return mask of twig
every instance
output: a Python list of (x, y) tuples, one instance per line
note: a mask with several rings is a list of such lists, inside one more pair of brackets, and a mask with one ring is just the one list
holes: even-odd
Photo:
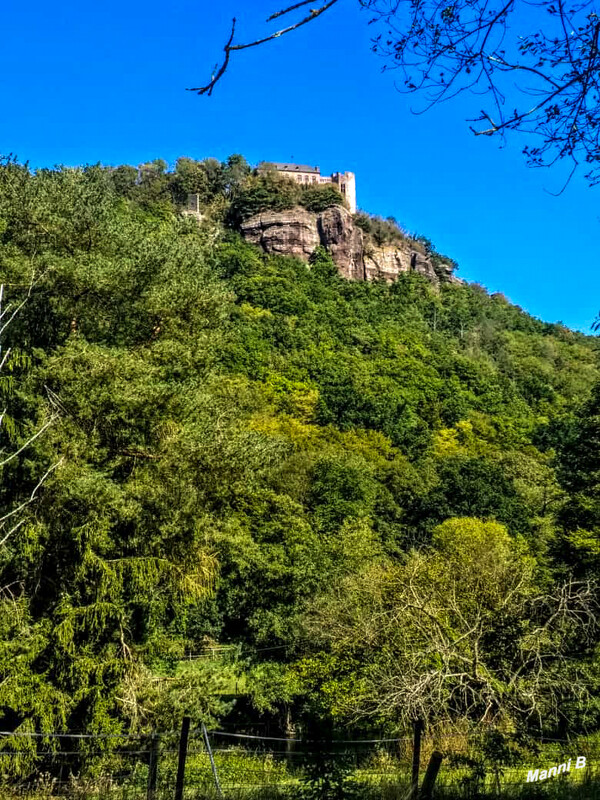
[[(49, 475), (65, 460), (62, 457), (60, 460), (50, 467), (38, 482), (28, 499), (24, 501), (21, 505), (17, 507), (0, 518), (0, 526), (8, 519), (21, 511), (35, 499), (37, 491), (43, 484)], [(4, 543), (14, 530), (20, 526), (21, 522), (8, 533), (0, 543), (0, 545)]]
[(48, 422), (44, 425), (17, 450), (5, 459), (0, 462), (0, 467), (3, 467), (16, 457), (31, 444), (57, 419), (58, 415), (55, 414), (51, 416)]
[[(329, 0), (325, 5), (317, 9), (311, 9), (309, 15), (298, 22), (260, 39), (248, 43), (233, 45), (237, 18), (233, 17), (231, 34), (227, 43), (224, 47), (225, 56), (221, 66), (206, 86), (186, 89), (201, 95), (206, 94), (210, 96), (219, 81), (227, 70), (232, 52), (258, 46), (287, 34), (316, 19), (340, 0)], [(276, 13), (268, 18), (271, 20), (283, 15), (308, 4), (311, 0), (304, 0), (302, 2)]]
[(272, 21), (299, 8), (309, 4), (315, 0), (303, 0), (283, 10), (276, 12), (269, 17), (268, 16), (267, 22)]

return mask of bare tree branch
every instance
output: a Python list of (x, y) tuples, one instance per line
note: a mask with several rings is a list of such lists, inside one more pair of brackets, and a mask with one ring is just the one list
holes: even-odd
[[(37, 277), (33, 271), (32, 276), (27, 288), (27, 293), (24, 299), (15, 306), (9, 305), (3, 307), (4, 293), (4, 284), (0, 285), (0, 321), (7, 317), (6, 321), (0, 326), (0, 355), (2, 351), (2, 335), (20, 312), (30, 298), (34, 287), (43, 276), (43, 273)], [(48, 468), (26, 499), (9, 511), (0, 516), (0, 532), (4, 528), (8, 520), (17, 516), (36, 499), (37, 493), (48, 477), (62, 462), (61, 458), (60, 460)], [(15, 459), (29, 447), (55, 422), (59, 415), (55, 411), (44, 424), (20, 446), (0, 461), (0, 470)], [(4, 545), (12, 535), (23, 525), (25, 520), (21, 519), (0, 539), (0, 546)], [(0, 371), (9, 363), (8, 359), (12, 349), (8, 347), (0, 362)], [(6, 409), (0, 415), (0, 428), (4, 421)]]
[[(29, 300), (34, 287), (43, 278), (46, 273), (42, 272), (36, 277), (34, 272), (27, 287), (27, 293), (24, 299), (17, 306), (7, 321), (0, 326), (0, 337)], [(10, 304), (4, 310), (2, 307), (3, 300), (4, 284), (0, 284), (0, 323), (12, 307)]]
[(17, 457), (35, 441), (38, 437), (42, 435), (53, 422), (57, 419), (58, 415), (52, 415), (48, 421), (20, 447), (3, 460), (0, 463), (0, 468), (4, 466)]
[(293, 11), (299, 8), (308, 5), (315, 0), (303, 0), (287, 8), (277, 12), (268, 17), (267, 22), (269, 22)]
[[(600, 21), (593, 5), (587, 0), (565, 7), (563, 0), (540, 0), (531, 4), (524, 0), (425, 0), (403, 5), (393, 0), (359, 0), (362, 6), (372, 12), (373, 20), (387, 27), (386, 35), (380, 34), (373, 39), (373, 50), (387, 60), (384, 69), (399, 69), (403, 75), (401, 91), (425, 93), (428, 108), (446, 99), (452, 86), (454, 95), (479, 88), (491, 98), (495, 110), (484, 109), (473, 122), (486, 124), (470, 128), (475, 135), (502, 136), (511, 131), (534, 135), (540, 144), (527, 145), (523, 151), (531, 166), (552, 166), (562, 159), (571, 159), (574, 170), (583, 161), (591, 167), (586, 176), (592, 186), (600, 180), (600, 60), (598, 44)], [(530, 34), (509, 40), (508, 35), (512, 30), (521, 30), (524, 23), (534, 30)], [(537, 101), (524, 106), (521, 97), (535, 96)], [(536, 7), (536, 23), (531, 22), (531, 6)], [(514, 107), (507, 111), (508, 99), (516, 101)], [(523, 81), (515, 85), (513, 77)]]
[[(591, 690), (580, 661), (572, 658), (573, 649), (592, 648), (598, 637), (600, 608), (595, 584), (570, 579), (546, 593), (534, 594), (533, 573), (529, 563), (512, 557), (481, 578), (477, 573), (478, 565), (468, 572), (458, 560), (453, 567), (435, 552), (428, 555), (412, 554), (404, 565), (384, 570), (379, 566), (361, 577), (346, 578), (331, 595), (315, 600), (306, 623), (318, 649), (327, 643), (334, 654), (353, 653), (353, 659), (365, 659), (361, 695), (347, 697), (345, 711), (353, 721), (389, 715), (408, 724), (415, 717), (446, 724), (463, 724), (465, 720), (478, 723), (511, 719), (524, 721), (533, 716), (543, 720), (560, 714), (560, 704), (567, 695), (585, 701)], [(500, 654), (495, 641), (497, 631), (501, 632), (504, 619), (514, 633), (514, 643)]]
[[(600, 17), (593, 0), (576, 0), (567, 6), (563, 0), (413, 0), (359, 0), (360, 6), (371, 13), (369, 24), (376, 23), (385, 29), (372, 39), (372, 49), (386, 60), (383, 70), (399, 70), (403, 78), (394, 84), (401, 92), (420, 93), (425, 100), (423, 111), (465, 92), (488, 95), (491, 107), (482, 109), (479, 117), (467, 120), (474, 135), (505, 137), (512, 130), (533, 137), (534, 144), (525, 145), (523, 152), (530, 166), (549, 167), (566, 158), (572, 162), (573, 173), (581, 163), (589, 166), (586, 176), (591, 186), (600, 181)], [(210, 95), (229, 67), (232, 52), (261, 45), (292, 31), (320, 17), (340, 0), (319, 0), (322, 4), (296, 23), (250, 42), (235, 44), (235, 18), (220, 67), (216, 66), (210, 84), (189, 90)], [(300, 0), (268, 16), (268, 23), (310, 5), (313, 0)]]
[[(258, 46), (287, 34), (318, 18), (341, 0), (330, 0), (319, 8), (311, 9), (309, 15), (296, 23), (257, 40), (241, 44), (233, 44), (237, 19), (233, 17), (231, 34), (228, 41), (224, 47), (225, 56), (221, 65), (213, 74), (211, 81), (203, 87), (195, 87), (187, 89), (201, 95), (206, 94), (210, 97), (216, 85), (221, 79), (228, 68), (232, 52)], [(275, 19), (301, 7), (308, 5), (313, 0), (303, 0), (303, 1), (270, 16), (267, 21)]]

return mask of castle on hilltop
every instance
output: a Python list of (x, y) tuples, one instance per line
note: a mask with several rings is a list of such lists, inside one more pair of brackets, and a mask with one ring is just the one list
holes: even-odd
[(330, 176), (321, 175), (319, 166), (314, 167), (289, 163), (261, 162), (258, 166), (258, 172), (264, 172), (273, 168), (278, 172), (287, 176), (305, 185), (330, 183), (335, 185), (347, 201), (351, 212), (356, 214), (356, 187), (355, 176), (353, 172), (334, 173)]

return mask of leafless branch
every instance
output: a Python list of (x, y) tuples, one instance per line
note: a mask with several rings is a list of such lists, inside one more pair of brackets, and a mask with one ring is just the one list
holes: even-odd
[[(52, 472), (62, 464), (63, 459), (61, 459), (51, 466), (40, 479), (32, 491), (29, 497), (18, 506), (0, 518), (0, 530), (6, 521), (24, 510), (27, 506), (31, 504), (36, 497), (38, 491)], [(0, 545), (4, 544), (11, 534), (20, 526), (21, 522), (20, 522), (0, 541)]]
[[(4, 294), (4, 284), (0, 285), (0, 321), (5, 320), (0, 327), (0, 354), (1, 350), (2, 335), (20, 312), (30, 298), (34, 287), (45, 273), (36, 276), (34, 271), (28, 284), (25, 298), (15, 306), (3, 306)], [(50, 467), (40, 479), (27, 498), (0, 517), (0, 532), (9, 520), (13, 520), (29, 505), (34, 501), (39, 490), (51, 473), (62, 463), (62, 459)], [(14, 460), (37, 440), (58, 418), (57, 412), (51, 414), (49, 419), (19, 447), (0, 460), (0, 469)], [(21, 518), (0, 540), (0, 546), (4, 545), (13, 534), (25, 523)], [(9, 347), (0, 360), (0, 372), (7, 363), (11, 350)], [(0, 414), (0, 426), (4, 420), (6, 410)]]
[(22, 519), (10, 530), (8, 532), (0, 541), (0, 547), (5, 544), (5, 543), (15, 531), (25, 523), (25, 519)]
[[(206, 86), (189, 88), (188, 91), (193, 91), (200, 95), (211, 95), (216, 85), (221, 79), (228, 68), (232, 52), (258, 46), (278, 38), (297, 29), (318, 18), (341, 0), (329, 0), (319, 8), (311, 9), (309, 15), (291, 25), (259, 39), (250, 42), (238, 44), (233, 44), (236, 26), (236, 17), (233, 18), (231, 33), (228, 41), (224, 47), (224, 58), (220, 67), (214, 72), (210, 82)], [(302, 0), (304, 1), (277, 12), (269, 17), (267, 21), (271, 21), (308, 4), (314, 0)]]
[[(588, 582), (567, 581), (546, 594), (532, 595), (532, 568), (517, 559), (497, 568), (494, 586), (493, 576), (462, 575), (459, 565), (449, 569), (438, 556), (412, 555), (405, 565), (382, 572), (380, 568), (361, 577), (348, 579), (322, 601), (315, 601), (307, 625), (319, 648), (328, 644), (336, 654), (362, 652), (367, 668), (360, 697), (349, 697), (347, 713), (354, 720), (390, 715), (407, 723), (415, 717), (452, 724), (452, 720), (486, 722), (560, 714), (560, 701), (567, 694), (585, 700), (591, 691), (578, 661), (571, 658), (572, 649), (587, 644), (591, 648), (597, 639), (600, 613), (596, 586)], [(495, 625), (504, 618), (514, 624), (515, 642), (499, 659), (495, 638)], [(569, 674), (568, 688), (563, 675)]]
[(51, 416), (49, 420), (19, 448), (0, 462), (0, 468), (4, 466), (21, 454), (26, 449), (54, 423), (58, 416), (56, 414)]
[(287, 8), (277, 12), (268, 17), (267, 22), (269, 22), (293, 11), (299, 8), (308, 5), (315, 0), (303, 0)]
[[(429, 0), (406, 4), (391, 0), (360, 0), (362, 6), (373, 14), (372, 22), (383, 25), (387, 32), (373, 38), (373, 50), (386, 60), (384, 69), (398, 69), (404, 78), (396, 87), (408, 93), (419, 92), (426, 98), (426, 109), (464, 91), (481, 92), (491, 98), (493, 109), (483, 109), (471, 130), (477, 136), (504, 136), (511, 130), (535, 137), (535, 145), (527, 145), (523, 151), (531, 166), (548, 167), (565, 158), (570, 159), (575, 170), (581, 162), (588, 164), (590, 169), (586, 176), (592, 185), (600, 180), (600, 58), (599, 49), (600, 21), (594, 7), (586, 0), (565, 7), (563, 0), (540, 0), (534, 3), (521, 0)], [(530, 34), (510, 39), (508, 34), (524, 25), (534, 28)], [(531, 23), (531, 5), (537, 12), (535, 23)], [(532, 96), (536, 98), (535, 102), (521, 100)]]
[(27, 287), (27, 293), (25, 297), (16, 307), (7, 320), (3, 322), (4, 317), (13, 306), (9, 305), (3, 309), (2, 307), (4, 288), (4, 284), (0, 284), (0, 322), (2, 322), (0, 326), (0, 337), (24, 307), (30, 298), (34, 288), (45, 275), (47, 273), (43, 272), (36, 276), (34, 272)]

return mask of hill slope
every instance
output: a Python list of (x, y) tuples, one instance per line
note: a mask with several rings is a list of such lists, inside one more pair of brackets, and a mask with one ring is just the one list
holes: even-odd
[[(581, 587), (560, 595), (566, 574), (595, 580), (598, 569), (598, 452), (586, 446), (598, 433), (598, 349), (596, 340), (534, 318), (478, 285), (442, 284), (439, 291), (417, 273), (402, 274), (394, 284), (344, 281), (326, 252), (317, 248), (308, 265), (294, 258), (264, 254), (223, 224), (245, 177), (231, 177), (237, 162), (220, 165), (220, 189), (207, 192), (203, 224), (180, 216), (170, 197), (181, 177), (159, 171), (137, 184), (126, 168), (41, 171), (36, 176), (10, 161), (0, 168), (0, 279), (13, 301), (25, 297), (33, 270), (39, 278), (2, 344), (13, 348), (12, 372), (0, 387), (12, 423), (2, 427), (3, 447), (14, 450), (53, 416), (47, 431), (1, 469), (1, 510), (4, 515), (24, 503), (50, 467), (35, 503), (24, 505), (21, 524), (0, 549), (0, 728), (120, 729), (129, 725), (173, 727), (183, 709), (208, 719), (225, 715), (223, 683), (242, 671), (253, 714), (289, 708), (296, 719), (398, 725), (402, 704), (429, 673), (444, 676), (444, 685), (419, 694), (419, 709), (433, 720), (493, 720), (556, 731), (593, 729), (598, 723), (593, 591)], [(240, 644), (247, 656), (244, 662), (181, 670), (184, 652), (198, 652), (210, 641)], [(388, 714), (375, 701), (395, 663), (406, 680)], [(420, 612), (434, 618), (440, 638), (410, 627)], [(552, 653), (553, 667), (541, 675), (537, 665)], [(568, 624), (554, 622), (557, 596)], [(372, 630), (377, 608), (383, 622)]]

